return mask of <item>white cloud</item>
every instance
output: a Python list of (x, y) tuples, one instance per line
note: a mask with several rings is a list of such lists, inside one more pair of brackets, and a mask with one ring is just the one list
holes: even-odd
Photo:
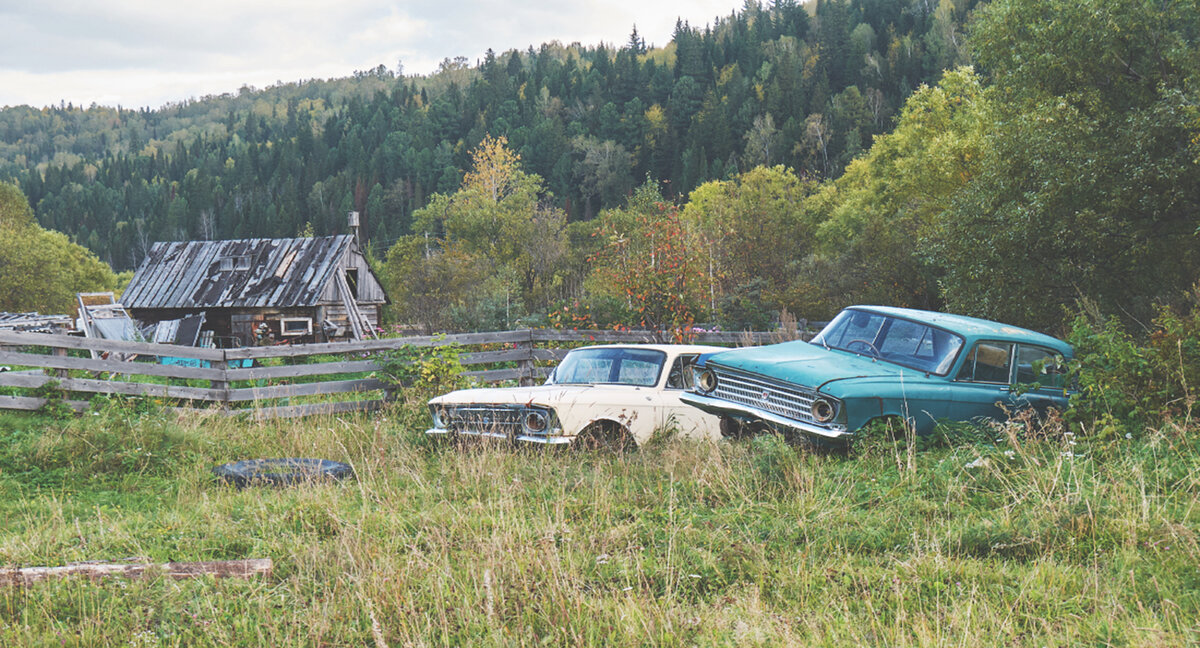
[(669, 41), (677, 18), (702, 26), (744, 4), (733, 0), (705, 0), (647, 3), (634, 0), (564, 0), (556, 3), (530, 4), (509, 0), (406, 0), (202, 0), (194, 3), (163, 0), (18, 0), (0, 4), (0, 24), (6, 24), (6, 37), (0, 44), (0, 106), (26, 103), (39, 106), (65, 101), (85, 105), (93, 103), (139, 107), (236, 90), (243, 85), (263, 87), (281, 81), (342, 76), (383, 64), (393, 69), (401, 59), (407, 73), (431, 73), (442, 59), (463, 56), (474, 62), (489, 48), (498, 52), (538, 45), (548, 41), (623, 44), (635, 23), (646, 42), (661, 45)]

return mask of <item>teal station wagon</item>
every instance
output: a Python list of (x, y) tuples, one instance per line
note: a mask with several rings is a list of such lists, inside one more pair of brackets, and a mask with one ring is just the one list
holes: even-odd
[(1066, 408), (1069, 393), (1065, 365), (1072, 354), (1071, 347), (1058, 339), (1029, 330), (971, 317), (892, 307), (858, 306), (841, 311), (813, 340), (734, 350), (701, 356), (694, 368), (693, 388), (680, 397), (683, 402), (720, 417), (723, 435), (738, 436), (768, 429), (788, 435), (799, 434), (825, 441), (844, 442), (873, 420), (893, 418), (905, 421), (921, 434), (930, 432), (938, 420), (1003, 419), (1009, 411), (1030, 407), (1040, 411)]

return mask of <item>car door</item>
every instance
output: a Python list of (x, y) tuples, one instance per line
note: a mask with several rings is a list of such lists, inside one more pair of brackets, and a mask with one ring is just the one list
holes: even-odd
[(1014, 402), (1019, 407), (1033, 407), (1038, 413), (1043, 413), (1052, 408), (1063, 410), (1067, 405), (1066, 386), (1067, 372), (1064, 360), (1061, 354), (1047, 348), (1031, 345), (1017, 344), (1015, 360), (1015, 379)]
[(676, 357), (669, 368), (659, 395), (659, 428), (674, 428), (682, 438), (698, 438), (719, 437), (718, 422), (717, 418), (697, 408), (682, 403), (679, 396), (692, 385), (692, 366), (696, 361), (699, 354), (683, 354)]
[(1004, 409), (1013, 407), (1012, 372), (1014, 344), (1008, 342), (980, 341), (969, 351), (954, 381), (949, 418), (956, 420), (974, 420), (982, 418), (1001, 420), (1006, 417)]

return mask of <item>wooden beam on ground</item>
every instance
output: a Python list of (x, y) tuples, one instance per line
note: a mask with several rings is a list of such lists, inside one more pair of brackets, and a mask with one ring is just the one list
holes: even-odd
[(50, 567), (0, 568), (0, 586), (27, 586), (41, 581), (78, 576), (83, 576), (94, 580), (107, 577), (144, 578), (155, 575), (160, 575), (176, 579), (183, 579), (205, 576), (246, 579), (262, 576), (269, 576), (273, 569), (273, 561), (268, 558), (226, 561), (151, 563), (84, 563)]

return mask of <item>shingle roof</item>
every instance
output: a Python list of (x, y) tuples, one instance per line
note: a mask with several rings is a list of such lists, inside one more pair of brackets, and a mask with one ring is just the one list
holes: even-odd
[[(161, 242), (154, 245), (120, 298), (127, 308), (159, 308), (182, 309), (218, 307), (300, 307), (317, 305), (324, 289), (353, 237), (348, 235), (278, 239), (248, 239), (217, 241)], [(221, 270), (223, 258), (231, 259), (234, 269)], [(235, 269), (247, 265), (248, 269)]]

